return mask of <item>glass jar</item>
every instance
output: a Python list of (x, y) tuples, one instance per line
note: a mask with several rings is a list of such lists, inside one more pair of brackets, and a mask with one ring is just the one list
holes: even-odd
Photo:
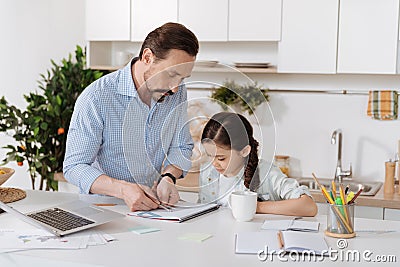
[(351, 238), (355, 236), (354, 227), (354, 209), (355, 205), (354, 204), (342, 205), (332, 204), (328, 204), (327, 224), (327, 228), (325, 234), (332, 237), (341, 238)]
[(290, 170), (289, 165), (289, 159), (290, 157), (286, 155), (276, 155), (275, 158), (275, 165), (280, 168), (281, 171), (288, 177), (289, 177)]

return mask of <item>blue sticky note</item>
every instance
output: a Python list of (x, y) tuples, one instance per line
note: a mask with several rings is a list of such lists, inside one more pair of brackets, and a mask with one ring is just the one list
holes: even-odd
[(212, 235), (211, 234), (203, 233), (187, 233), (177, 238), (180, 240), (189, 240), (197, 242), (201, 242), (212, 237)]
[(142, 225), (138, 226), (132, 228), (129, 228), (128, 230), (137, 234), (144, 234), (153, 232), (157, 232), (161, 230), (160, 229), (146, 226)]

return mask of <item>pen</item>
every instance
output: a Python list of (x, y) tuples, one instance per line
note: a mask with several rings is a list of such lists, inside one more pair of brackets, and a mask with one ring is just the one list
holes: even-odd
[(159, 204), (159, 207), (167, 211), (171, 212), (172, 211), (171, 208), (168, 207), (163, 204)]
[(347, 195), (350, 188), (350, 185), (347, 185), (345, 188), (345, 195)]
[(160, 202), (162, 201), (159, 201), (156, 197), (156, 199), (152, 196), (148, 194), (145, 190), (143, 190), (144, 194), (149, 198), (161, 208), (167, 211), (172, 211), (170, 207), (168, 207), (165, 205)]
[(355, 203), (354, 202), (359, 195), (360, 195), (362, 191), (362, 187), (354, 196), (348, 203), (349, 204)]
[(354, 196), (355, 195), (353, 191), (350, 191), (348, 195), (346, 197), (346, 201), (349, 202), (350, 202), (350, 201)]
[(332, 191), (330, 191), (330, 195), (333, 200), (335, 200), (334, 193), (333, 195)]
[(284, 244), (283, 240), (282, 233), (281, 231), (278, 231), (277, 235), (279, 244), (279, 248), (282, 249), (284, 248)]

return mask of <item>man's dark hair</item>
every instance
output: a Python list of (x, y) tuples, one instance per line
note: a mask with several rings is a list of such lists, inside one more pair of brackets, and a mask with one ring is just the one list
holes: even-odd
[(139, 54), (139, 58), (142, 58), (144, 48), (149, 48), (153, 53), (157, 59), (165, 59), (168, 53), (172, 49), (183, 50), (192, 56), (196, 56), (198, 52), (199, 48), (199, 44), (197, 38), (194, 33), (181, 24), (169, 22), (157, 28), (148, 34), (143, 43)]

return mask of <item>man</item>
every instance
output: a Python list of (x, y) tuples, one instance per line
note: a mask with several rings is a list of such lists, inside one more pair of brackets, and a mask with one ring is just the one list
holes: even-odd
[(198, 40), (192, 32), (179, 23), (167, 23), (148, 34), (142, 45), (138, 58), (132, 59), (131, 63), (119, 70), (100, 78), (85, 89), (76, 102), (68, 133), (66, 152), (64, 163), (64, 175), (69, 182), (78, 186), (82, 193), (105, 194), (123, 199), (132, 211), (156, 209), (161, 203), (175, 204), (180, 198), (175, 185), (176, 179), (183, 176), (190, 167), (190, 158), (193, 145), (186, 119), (186, 109), (187, 93), (182, 83), (183, 79), (190, 76), (199, 47)]

